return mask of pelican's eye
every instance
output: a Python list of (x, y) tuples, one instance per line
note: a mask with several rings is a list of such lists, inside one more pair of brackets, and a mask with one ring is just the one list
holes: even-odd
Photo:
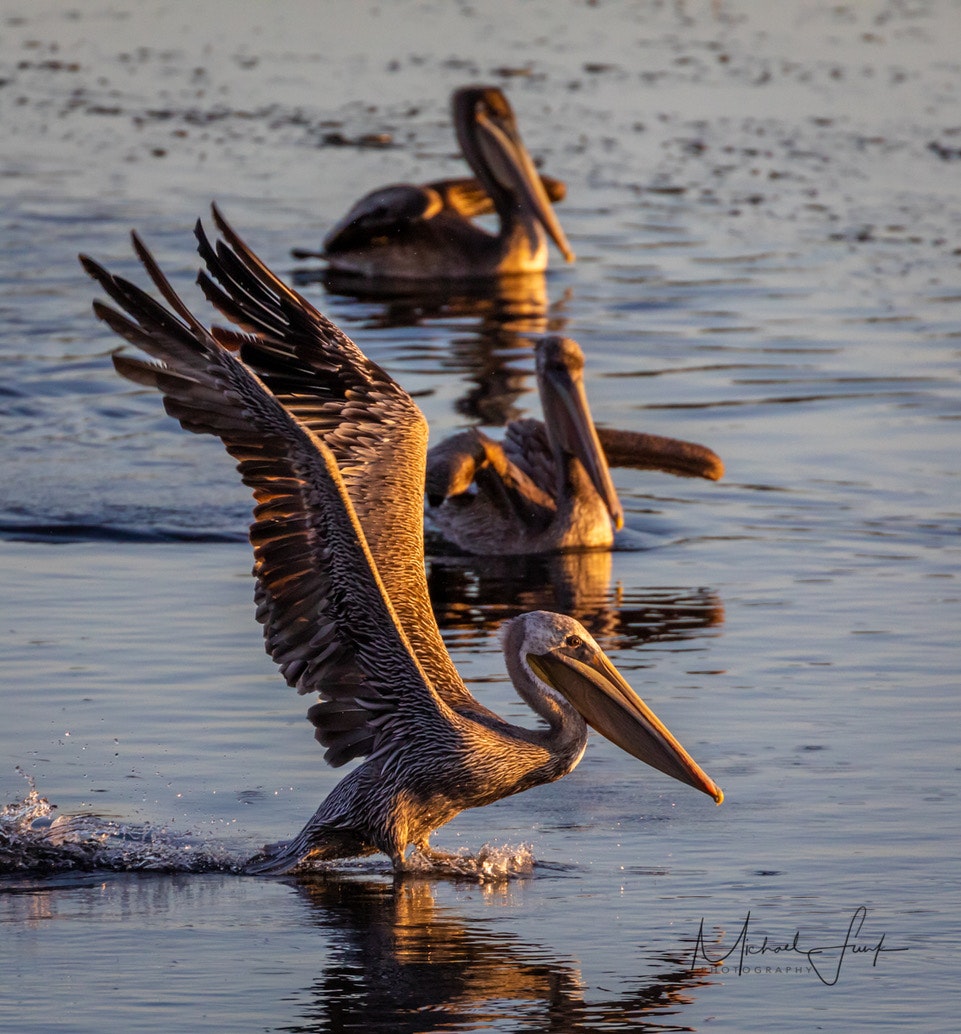
[(583, 644), (583, 640), (578, 635), (571, 633), (565, 639), (565, 645), (570, 648), (574, 649), (578, 648)]

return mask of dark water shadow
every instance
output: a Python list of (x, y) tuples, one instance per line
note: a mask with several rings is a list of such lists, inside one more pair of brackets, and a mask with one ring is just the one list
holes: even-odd
[(671, 1021), (680, 1006), (692, 1003), (694, 989), (711, 984), (708, 969), (691, 969), (689, 950), (653, 953), (647, 961), (652, 973), (631, 980), (622, 994), (586, 988), (577, 957), (563, 955), (485, 922), (477, 924), (451, 907), (437, 905), (431, 881), (408, 878), (396, 881), (314, 878), (290, 882), (311, 909), (311, 918), (331, 942), (328, 960), (306, 993), (309, 1001), (301, 1022), (274, 1028), (286, 1032), (390, 1032), (394, 1034), (486, 1029), (498, 1023), (513, 1022), (512, 1029), (551, 1032), (588, 1032), (614, 1029), (633, 1032), (694, 1030)]
[(199, 530), (200, 520), (192, 528), (180, 528), (170, 523), (164, 524), (157, 520), (146, 520), (140, 528), (133, 522), (113, 525), (85, 519), (45, 520), (42, 516), (35, 519), (8, 520), (0, 519), (0, 541), (57, 544), (84, 542), (156, 543), (169, 542), (200, 543), (238, 543), (248, 540), (242, 523), (239, 531), (219, 530)]

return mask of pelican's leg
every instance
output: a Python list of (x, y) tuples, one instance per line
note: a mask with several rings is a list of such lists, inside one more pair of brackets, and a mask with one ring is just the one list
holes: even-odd
[(429, 843), (429, 836), (425, 836), (422, 840), (413, 842), (415, 849), (418, 853), (431, 862), (436, 863), (450, 863), (458, 860), (459, 856), (451, 853), (439, 851), (431, 847)]

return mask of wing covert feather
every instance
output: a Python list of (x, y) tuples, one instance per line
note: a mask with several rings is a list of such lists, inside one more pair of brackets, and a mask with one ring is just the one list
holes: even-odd
[(388, 595), (420, 661), (438, 692), (456, 709), (476, 714), (489, 713), (466, 690), (445, 648), (430, 605), (424, 565), (423, 504), (427, 441), (427, 423), (412, 398), (379, 365), (368, 359), (347, 335), (301, 296), (278, 279), (242, 241), (213, 206), (214, 219), (224, 239), (213, 246), (199, 221), (195, 231), (207, 271), (197, 278), (208, 299), (246, 334), (213, 328), (213, 336), (238, 353), (290, 413), (322, 439), (334, 455)]

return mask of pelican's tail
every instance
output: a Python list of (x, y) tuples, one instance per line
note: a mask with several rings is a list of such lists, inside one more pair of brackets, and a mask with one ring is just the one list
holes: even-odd
[(299, 835), (290, 841), (281, 841), (265, 845), (261, 851), (245, 863), (243, 870), (245, 875), (274, 876), (310, 868), (313, 863), (343, 858), (354, 858), (375, 853), (376, 849), (363, 841), (349, 831), (309, 823)]
[(272, 875), (282, 875), (297, 867), (304, 855), (296, 845), (297, 841), (282, 841), (265, 845), (263, 849), (246, 862), (243, 868), (244, 874), (261, 876)]

